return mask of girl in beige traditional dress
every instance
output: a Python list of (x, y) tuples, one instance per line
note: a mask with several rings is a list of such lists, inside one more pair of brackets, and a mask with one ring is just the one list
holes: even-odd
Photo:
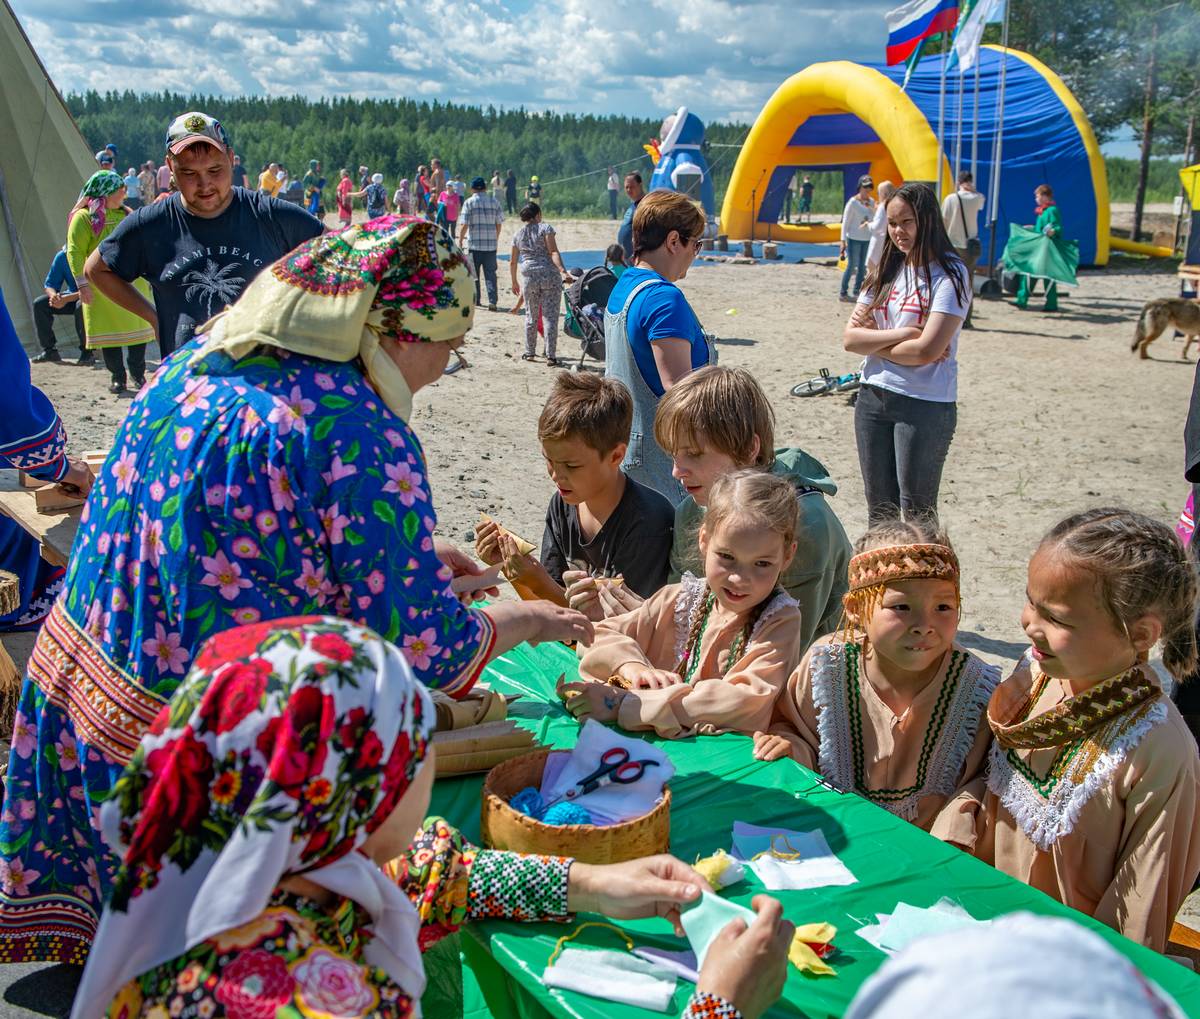
[(698, 539), (704, 559), (704, 577), (684, 573), (679, 584), (666, 585), (631, 612), (596, 623), (594, 641), (580, 661), (581, 682), (559, 688), (569, 710), (578, 718), (614, 721), (627, 730), (652, 730), (667, 738), (735, 731), (749, 734), (767, 725), (774, 702), (800, 655), (800, 615), (795, 601), (779, 587), (779, 577), (796, 551), (797, 503), (790, 482), (752, 469), (726, 474), (714, 484)]
[(1195, 740), (1146, 661), (1150, 649), (1161, 640), (1164, 666), (1180, 681), (1196, 669), (1196, 577), (1186, 553), (1168, 526), (1126, 509), (1096, 509), (1065, 519), (1045, 536), (1029, 565), (1023, 626), (1033, 646), (1013, 674), (996, 689), (987, 711), (994, 737), (977, 855), (1012, 876), (1162, 952), (1174, 918), (1200, 871), (1200, 833), (1197, 814), (1200, 766)]
[(790, 756), (844, 790), (853, 791), (945, 840), (971, 850), (975, 841), (976, 816), (984, 793), (983, 771), (990, 739), (983, 711), (999, 679), (999, 669), (986, 664), (955, 642), (960, 612), (959, 565), (945, 533), (932, 522), (895, 520), (875, 525), (859, 541), (849, 565), (849, 587), (842, 630), (815, 643), (789, 679), (768, 731), (755, 733), (755, 756), (765, 761)]

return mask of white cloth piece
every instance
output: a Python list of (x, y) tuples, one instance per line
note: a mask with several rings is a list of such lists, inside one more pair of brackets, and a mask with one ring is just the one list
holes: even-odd
[(1070, 920), (1021, 912), (946, 934), (922, 939), (887, 962), (862, 985), (845, 1014), (845, 1019), (907, 1019), (961, 1013), (976, 1019), (1009, 1019), (1014, 1016), (1041, 1019), (1174, 1019), (1185, 1014), (1161, 989), (1147, 981), (1132, 964), (1095, 933)]
[(545, 969), (541, 980), (547, 987), (573, 991), (593, 997), (659, 1012), (668, 1012), (677, 983), (676, 975), (665, 967), (623, 952), (567, 948), (563, 951), (553, 965)]
[[(734, 822), (732, 855), (751, 868), (768, 890), (793, 890), (854, 884), (858, 881), (853, 874), (832, 851), (822, 831), (800, 832), (774, 827), (761, 827), (741, 822)], [(777, 850), (801, 853), (798, 860), (782, 860), (769, 855), (754, 859), (757, 854), (770, 851), (773, 844)], [(784, 839), (791, 848), (784, 848)]]
[(891, 914), (876, 914), (878, 923), (860, 928), (856, 933), (886, 955), (894, 955), (912, 943), (923, 938), (969, 927), (986, 926), (988, 922), (975, 920), (962, 906), (944, 897), (931, 907), (918, 907), (899, 902)]
[(638, 781), (626, 784), (609, 783), (593, 792), (574, 796), (570, 801), (588, 810), (596, 823), (611, 824), (644, 816), (662, 799), (664, 786), (674, 774), (674, 767), (664, 751), (642, 740), (624, 736), (589, 718), (582, 728), (579, 738), (565, 765), (551, 783), (544, 782), (540, 791), (547, 805), (563, 796), (599, 767), (604, 753), (614, 748), (623, 748), (629, 753), (629, 761), (649, 761)]

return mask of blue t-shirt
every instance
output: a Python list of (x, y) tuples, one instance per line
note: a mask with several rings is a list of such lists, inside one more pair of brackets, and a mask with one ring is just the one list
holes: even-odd
[(664, 393), (650, 343), (655, 340), (670, 338), (687, 339), (691, 345), (691, 367), (695, 369), (707, 365), (709, 358), (708, 344), (699, 321), (679, 288), (651, 270), (631, 267), (621, 274), (612, 292), (607, 306), (610, 313), (618, 316), (630, 293), (645, 280), (656, 280), (655, 284), (645, 288), (633, 299), (627, 320), (627, 334), (638, 367), (644, 381), (657, 397)]
[(159, 325), (159, 335), (166, 353), (189, 340), (196, 326), (235, 301), (258, 273), (303, 242), (323, 232), (323, 224), (298, 205), (257, 192), (235, 187), (230, 206), (211, 220), (187, 212), (178, 194), (144, 207), (126, 218), (99, 247), (101, 257), (113, 272), (130, 283), (141, 276), (151, 284)]
[(140, 181), (136, 175), (130, 175), (123, 178), (127, 193), (127, 197), (140, 201)]
[(65, 251), (60, 250), (54, 257), (44, 281), (44, 288), (59, 292), (73, 293), (77, 291), (77, 285), (69, 266)]

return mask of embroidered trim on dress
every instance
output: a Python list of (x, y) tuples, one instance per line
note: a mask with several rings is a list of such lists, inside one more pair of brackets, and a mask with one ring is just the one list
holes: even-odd
[[(1109, 783), (1116, 770), (1151, 729), (1168, 719), (1168, 707), (1160, 695), (1153, 700), (1139, 704), (1126, 715), (1113, 720), (1103, 729), (1063, 749), (1061, 771), (1048, 793), (1043, 793), (1021, 769), (1024, 764), (1015, 751), (1007, 750), (994, 742), (991, 748), (988, 787), (1038, 850), (1047, 851), (1061, 838), (1072, 833), (1082, 810), (1098, 789)], [(1057, 760), (1050, 774), (1060, 765)]]
[(817, 716), (819, 744), (819, 771), (822, 776), (841, 789), (848, 791), (853, 790), (853, 769), (850, 746), (849, 721), (847, 710), (845, 645), (840, 642), (813, 646), (812, 669), (812, 697)]
[(687, 638), (696, 615), (702, 607), (707, 586), (705, 579), (697, 577), (689, 572), (684, 572), (680, 580), (680, 590), (677, 596), (674, 609), (675, 621), (675, 638), (674, 661), (678, 662), (682, 657), (686, 648)]
[(777, 591), (759, 617), (751, 631), (747, 643), (747, 647), (758, 638), (770, 618), (782, 611), (790, 607), (798, 608), (798, 603), (783, 589)]
[(28, 666), (29, 677), (53, 704), (66, 713), (80, 739), (122, 765), (128, 764), (142, 737), (167, 699), (141, 686), (136, 679), (118, 667), (91, 637), (70, 616), (60, 599), (52, 608), (38, 636)]
[(819, 762), (822, 775), (843, 789), (855, 791), (905, 820), (913, 821), (917, 817), (921, 800), (930, 795), (950, 796), (958, 786), (964, 764), (974, 742), (984, 710), (1000, 678), (1000, 668), (986, 664), (971, 654), (952, 648), (939, 684), (941, 691), (923, 740), (916, 785), (903, 789), (866, 789), (861, 730), (855, 735), (854, 723), (861, 725), (861, 704), (851, 704), (850, 655), (856, 656), (853, 665), (857, 674), (858, 646), (839, 643), (817, 646), (814, 661), (812, 685), (814, 705), (818, 712)]

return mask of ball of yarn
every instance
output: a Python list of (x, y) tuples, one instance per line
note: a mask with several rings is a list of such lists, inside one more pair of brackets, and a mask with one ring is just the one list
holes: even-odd
[(524, 815), (540, 820), (545, 812), (545, 807), (543, 799), (538, 789), (532, 785), (519, 791), (510, 801), (510, 806)]
[(564, 801), (553, 805), (546, 811), (540, 819), (544, 823), (550, 825), (586, 825), (592, 823), (591, 815), (587, 809), (568, 801)]

